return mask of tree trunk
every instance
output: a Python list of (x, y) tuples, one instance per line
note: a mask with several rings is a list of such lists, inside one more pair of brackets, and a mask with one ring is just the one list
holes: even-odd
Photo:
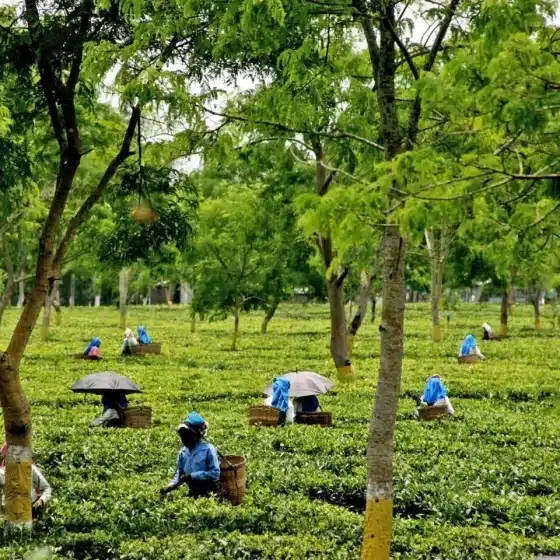
[(43, 342), (47, 342), (49, 337), (50, 327), (50, 319), (52, 307), (50, 298), (48, 294), (45, 297), (44, 307), (43, 308), (43, 312), (42, 325), (40, 331), (40, 337)]
[(59, 274), (57, 274), (57, 277), (53, 280), (53, 284), (51, 300), (51, 305), (55, 312), (55, 325), (60, 326), (62, 322), (62, 313), (60, 301), (60, 283)]
[(6, 308), (10, 306), (14, 287), (14, 270), (9, 250), (9, 248), (6, 235), (2, 239), (2, 249), (7, 271), (7, 276), (6, 283), (3, 294), (0, 297), (0, 325), (1, 325), (4, 312)]
[(353, 341), (366, 315), (367, 311), (368, 300), (370, 299), (373, 276), (366, 270), (362, 270), (360, 274), (360, 289), (357, 309), (355, 314), (350, 323), (347, 334), (347, 347), (348, 357), (351, 358), (353, 347)]
[(384, 271), (383, 304), (380, 329), (381, 337), (381, 346), (380, 367), (373, 416), (370, 429), (367, 450), (368, 477), (365, 527), (362, 548), (362, 559), (388, 559), (392, 529), (392, 495), (394, 435), (402, 372), (404, 315), (406, 292), (404, 275), (406, 250), (405, 242), (399, 232), (398, 226), (386, 227), (384, 243)]
[(25, 282), (21, 276), (19, 276), (18, 284), (19, 292), (18, 296), (17, 307), (19, 308), (23, 307), (25, 299)]
[(443, 225), (439, 231), (439, 235), (434, 233), (433, 227), (425, 230), (425, 237), (430, 260), (431, 282), (431, 302), (432, 324), (432, 341), (437, 342), (441, 342), (441, 329), (439, 311), (439, 307), (442, 291), (444, 266), (448, 251), (449, 241), (448, 229)]
[(376, 309), (377, 301), (376, 294), (372, 292), (371, 299), (371, 322), (374, 323), (376, 318)]
[(190, 324), (190, 331), (191, 333), (195, 333), (196, 329), (196, 313), (193, 311), (191, 311)]
[(344, 279), (342, 275), (338, 276), (334, 275), (328, 281), (328, 295), (330, 315), (331, 333), (331, 338), (330, 349), (333, 360), (341, 381), (347, 381), (352, 380), (354, 374), (348, 354), (346, 334), (346, 321), (344, 303)]
[(234, 313), (234, 330), (232, 340), (231, 350), (234, 351), (238, 350), (237, 349), (237, 345), (239, 330), (239, 322), (240, 310), (236, 309)]
[(75, 307), (76, 297), (76, 278), (75, 274), (71, 274), (70, 283), (70, 288), (69, 305), (71, 308)]
[(6, 439), (8, 446), (6, 461), (4, 494), (6, 502), (5, 508), (6, 518), (9, 526), (20, 528), (32, 528), (32, 512), (30, 494), (32, 481), (31, 476), (32, 455), (31, 448), (31, 421), (29, 404), (23, 392), (18, 371), (9, 355), (0, 351), (0, 398), (4, 419), (4, 427)]
[(172, 290), (171, 286), (169, 286), (165, 288), (166, 298), (169, 309), (170, 308), (173, 306), (173, 301)]
[(271, 321), (275, 314), (280, 302), (278, 299), (274, 299), (269, 307), (267, 308), (265, 316), (261, 325), (261, 334), (266, 334), (269, 323)]
[(100, 307), (101, 305), (101, 294), (96, 294), (95, 296), (94, 303), (94, 307)]
[(500, 333), (502, 337), (506, 337), (508, 333), (508, 319), (509, 301), (509, 297), (510, 291), (509, 282), (506, 282), (503, 290), (501, 306), (500, 320), (501, 328)]
[(121, 329), (125, 329), (127, 325), (127, 309), (128, 295), (130, 268), (122, 268), (119, 273), (119, 301), (120, 321), (119, 325)]
[(181, 282), (180, 287), (180, 300), (182, 305), (189, 305), (192, 300), (193, 292), (188, 282)]
[(540, 330), (541, 326), (540, 315), (540, 307), (542, 295), (542, 290), (536, 286), (536, 282), (530, 282), (528, 287), (529, 297), (531, 303), (533, 307), (534, 313), (534, 321), (536, 330)]
[(18, 296), (17, 307), (19, 308), (23, 307), (25, 299), (25, 280), (24, 280), (26, 265), (26, 249), (23, 242), (22, 237), (21, 227), (18, 232), (18, 251), (16, 271), (16, 276), (18, 284), (19, 293)]

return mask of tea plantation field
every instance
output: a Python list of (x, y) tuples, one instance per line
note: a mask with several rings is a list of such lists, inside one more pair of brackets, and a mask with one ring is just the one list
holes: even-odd
[[(0, 559), (19, 558), (36, 546), (52, 545), (57, 558), (94, 559), (204, 560), (231, 559), (354, 559), (359, 557), (366, 475), (365, 450), (379, 357), (378, 323), (366, 325), (356, 338), (354, 356), (358, 382), (321, 399), (324, 408), (334, 413), (332, 429), (301, 425), (271, 429), (250, 428), (247, 421), (247, 407), (260, 402), (260, 390), (275, 374), (294, 369), (311, 369), (328, 376), (335, 375), (329, 355), (328, 307), (322, 305), (284, 305), (269, 326), (269, 335), (258, 335), (261, 315), (242, 316), (239, 351), (230, 352), (231, 321), (199, 324), (196, 333), (190, 334), (187, 308), (132, 308), (129, 325), (146, 324), (154, 340), (163, 342), (163, 355), (124, 359), (118, 357), (121, 335), (115, 308), (65, 310), (63, 326), (53, 327), (51, 341), (42, 344), (37, 328), (22, 365), (23, 385), (32, 405), (35, 456), (53, 487), (54, 497), (31, 542), (1, 542)], [(560, 552), (560, 336), (546, 324), (540, 333), (533, 331), (530, 307), (517, 307), (510, 326), (511, 338), (501, 343), (480, 342), (488, 362), (469, 367), (455, 363), (460, 340), (469, 330), (478, 335), (484, 319), (497, 328), (498, 306), (465, 306), (454, 316), (441, 344), (430, 343), (429, 306), (417, 303), (407, 308), (404, 372), (396, 441), (394, 560), (523, 559)], [(248, 496), (238, 508), (208, 499), (193, 501), (181, 490), (162, 500), (157, 492), (172, 476), (180, 443), (173, 429), (190, 409), (196, 409), (210, 420), (209, 437), (223, 453), (245, 455), (248, 465)], [(88, 424), (100, 411), (99, 398), (71, 394), (69, 386), (100, 365), (71, 358), (95, 334), (103, 339), (104, 368), (128, 375), (146, 391), (131, 400), (153, 408), (154, 424), (149, 430), (90, 430)], [(444, 374), (457, 415), (453, 421), (423, 424), (413, 419), (412, 394), (421, 392), (425, 378), (432, 373)], [(0, 347), (4, 347), (18, 312), (10, 310), (0, 333)]]

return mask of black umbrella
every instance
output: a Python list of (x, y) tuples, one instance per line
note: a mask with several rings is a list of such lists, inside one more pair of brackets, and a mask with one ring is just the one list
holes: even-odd
[[(279, 377), (290, 382), (290, 386), (289, 397), (301, 397), (324, 394), (328, 392), (333, 387), (334, 383), (330, 380), (314, 372), (308, 371), (290, 372)], [(262, 391), (268, 396), (272, 395), (272, 383)]]
[(126, 377), (118, 374), (109, 370), (108, 372), (101, 372), (88, 375), (76, 382), (71, 388), (73, 392), (82, 393), (103, 394), (107, 392), (114, 391), (128, 394), (133, 393), (141, 393), (142, 391), (135, 383)]

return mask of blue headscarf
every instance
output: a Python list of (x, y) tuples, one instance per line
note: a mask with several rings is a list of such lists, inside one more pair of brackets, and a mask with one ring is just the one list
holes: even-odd
[(447, 389), (442, 379), (437, 376), (432, 376), (428, 378), (425, 386), (423, 395), (422, 400), (427, 404), (431, 406), (436, 402), (448, 394)]
[(285, 413), (289, 406), (289, 397), (290, 383), (287, 379), (275, 378), (273, 382), (273, 390), (271, 406), (280, 410), (281, 412)]
[(137, 329), (138, 336), (138, 340), (140, 344), (147, 344), (151, 342), (151, 339), (148, 334), (144, 326), (138, 326)]
[(203, 436), (205, 436), (208, 429), (208, 423), (198, 412), (192, 411), (185, 418), (182, 423), (178, 426), (177, 431), (180, 431), (181, 429), (185, 429), (193, 431)]
[(460, 349), (460, 356), (467, 356), (473, 352), (477, 345), (476, 340), (474, 336), (469, 334), (464, 339)]
[(101, 339), (94, 337), (90, 342), (87, 348), (84, 353), (84, 355), (88, 355), (92, 348), (97, 347), (95, 348), (99, 348), (101, 344)]

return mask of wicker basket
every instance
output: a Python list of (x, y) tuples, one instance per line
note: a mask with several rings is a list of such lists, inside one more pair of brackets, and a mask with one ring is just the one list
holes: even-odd
[(277, 409), (270, 406), (260, 405), (262, 406), (251, 406), (249, 409), (249, 424), (259, 426), (278, 426), (280, 422), (280, 411)]
[(443, 405), (438, 406), (423, 406), (418, 408), (418, 413), (421, 420), (428, 421), (436, 420), (437, 419), (448, 416), (447, 406)]
[(74, 357), (76, 359), (91, 360), (98, 361), (103, 360), (102, 356), (88, 355), (82, 354), (84, 353), (78, 353), (80, 354), (75, 354)]
[(322, 412), (301, 413), (297, 415), (296, 420), (298, 423), (312, 425), (318, 425), (324, 427), (328, 427), (332, 426), (332, 414), (329, 412), (320, 411)]
[(124, 426), (130, 428), (145, 428), (150, 426), (152, 422), (152, 409), (148, 407), (127, 407), (124, 412)]
[(480, 361), (480, 357), (478, 355), (474, 354), (469, 354), (471, 355), (464, 356), (460, 356), (458, 357), (458, 361), (459, 363), (468, 364), (472, 364), (476, 363)]
[(240, 504), (243, 500), (246, 494), (246, 480), (245, 457), (229, 455), (220, 457), (220, 482), (222, 490), (222, 494), (223, 498), (229, 501), (234, 505)]
[(151, 342), (153, 343), (139, 344), (130, 347), (132, 354), (140, 355), (149, 354), (161, 354), (161, 343), (155, 343)]

